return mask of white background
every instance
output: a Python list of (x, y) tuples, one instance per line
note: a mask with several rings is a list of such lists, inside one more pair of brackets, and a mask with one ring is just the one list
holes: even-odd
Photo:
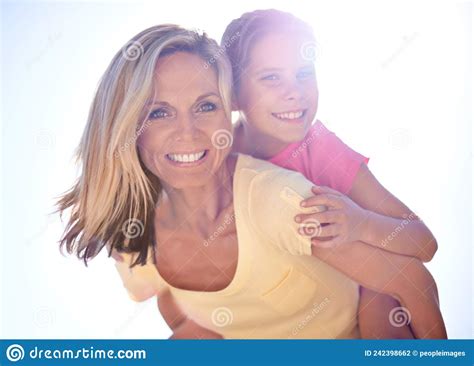
[(309, 22), (314, 27), (319, 45), (317, 72), (320, 94), (320, 107), (317, 117), (354, 149), (371, 158), (369, 166), (380, 181), (424, 220), (436, 236), (439, 246), (436, 256), (428, 265), (438, 284), (442, 309), (450, 338), (473, 338), (472, 207), (472, 3), (299, 1), (171, 1), (146, 3), (102, 2), (2, 3), (2, 89), (2, 153), (1, 286), (1, 338), (167, 338), (171, 333), (158, 312), (155, 298), (143, 303), (133, 303), (126, 295), (112, 261), (103, 253), (86, 267), (74, 257), (61, 257), (57, 243), (64, 226), (56, 216), (48, 217), (55, 197), (70, 187), (78, 173), (72, 158), (85, 124), (89, 106), (99, 79), (112, 57), (133, 35), (150, 26), (169, 22), (204, 30), (219, 40), (227, 23), (247, 11), (270, 7), (289, 11)]

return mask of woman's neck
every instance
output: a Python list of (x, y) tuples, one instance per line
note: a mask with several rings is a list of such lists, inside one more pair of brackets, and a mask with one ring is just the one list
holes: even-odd
[(286, 148), (288, 144), (264, 134), (259, 131), (243, 121), (239, 121), (236, 126), (234, 132), (234, 137), (235, 141), (234, 148), (235, 152), (239, 152), (263, 160), (269, 160)]
[(180, 222), (197, 223), (201, 221), (206, 222), (217, 218), (221, 212), (233, 202), (233, 186), (232, 182), (235, 166), (234, 157), (228, 157), (217, 171), (211, 175), (205, 185), (176, 189), (163, 182), (163, 186), (167, 199), (167, 207), (171, 211), (168, 214), (172, 215), (174, 219)]

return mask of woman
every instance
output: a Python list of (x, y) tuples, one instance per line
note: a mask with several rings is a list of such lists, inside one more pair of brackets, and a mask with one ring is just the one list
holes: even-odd
[[(159, 298), (170, 292), (185, 316), (183, 322), (225, 338), (359, 338), (357, 310), (360, 284), (397, 297), (413, 312), (412, 324), (419, 329), (428, 328), (433, 318), (439, 319), (432, 278), (421, 263), (356, 242), (334, 249), (312, 248), (310, 236), (301, 236), (293, 219), (296, 214), (314, 212), (320, 208), (302, 209), (299, 204), (302, 198), (310, 197), (312, 184), (299, 174), (247, 156), (229, 154), (231, 147), (230, 95), (231, 73), (228, 62), (215, 42), (202, 35), (171, 25), (149, 28), (132, 39), (131, 43), (115, 56), (100, 83), (77, 155), (83, 163), (82, 175), (76, 184), (58, 203), (60, 212), (72, 207), (71, 217), (61, 242), (70, 253), (74, 252), (86, 262), (107, 245), (111, 252), (121, 252), (125, 259), (116, 265), (132, 298), (139, 301), (157, 294)], [(421, 300), (407, 284), (408, 278), (429, 295)], [(368, 259), (366, 266), (371, 270), (361, 273), (357, 270), (362, 260)], [(436, 327), (436, 336), (445, 329), (442, 324)], [(384, 265), (388, 257), (392, 267)]]

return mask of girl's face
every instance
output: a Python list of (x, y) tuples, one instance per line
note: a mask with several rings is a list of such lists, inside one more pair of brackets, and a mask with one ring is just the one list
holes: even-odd
[(198, 56), (184, 52), (178, 52), (161, 58), (157, 61), (154, 83), (155, 92), (149, 105), (151, 109), (147, 122), (141, 130), (137, 143), (141, 158), (146, 167), (166, 184), (176, 189), (205, 185), (222, 164), (230, 150), (231, 134), (231, 125), (230, 116), (226, 113), (219, 92), (216, 72), (211, 68), (205, 68), (203, 60)]
[(318, 103), (318, 89), (313, 61), (305, 58), (304, 44), (311, 41), (299, 34), (279, 32), (273, 32), (260, 38), (250, 50), (248, 64), (241, 77), (239, 89), (236, 94), (236, 105), (243, 115), (248, 124), (263, 134), (285, 143), (289, 143), (302, 140), (308, 131), (316, 114)]

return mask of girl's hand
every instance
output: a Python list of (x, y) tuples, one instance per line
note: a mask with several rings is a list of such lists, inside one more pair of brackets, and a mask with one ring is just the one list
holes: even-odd
[[(346, 242), (363, 241), (366, 230), (366, 224), (369, 212), (359, 206), (348, 197), (341, 193), (328, 187), (314, 186), (311, 191), (316, 195), (301, 201), (302, 207), (309, 207), (321, 205), (327, 206), (327, 211), (308, 214), (300, 214), (295, 217), (295, 221), (301, 224), (299, 231), (300, 235), (312, 236), (312, 244), (324, 248), (334, 247)], [(322, 239), (330, 237), (329, 241)]]

